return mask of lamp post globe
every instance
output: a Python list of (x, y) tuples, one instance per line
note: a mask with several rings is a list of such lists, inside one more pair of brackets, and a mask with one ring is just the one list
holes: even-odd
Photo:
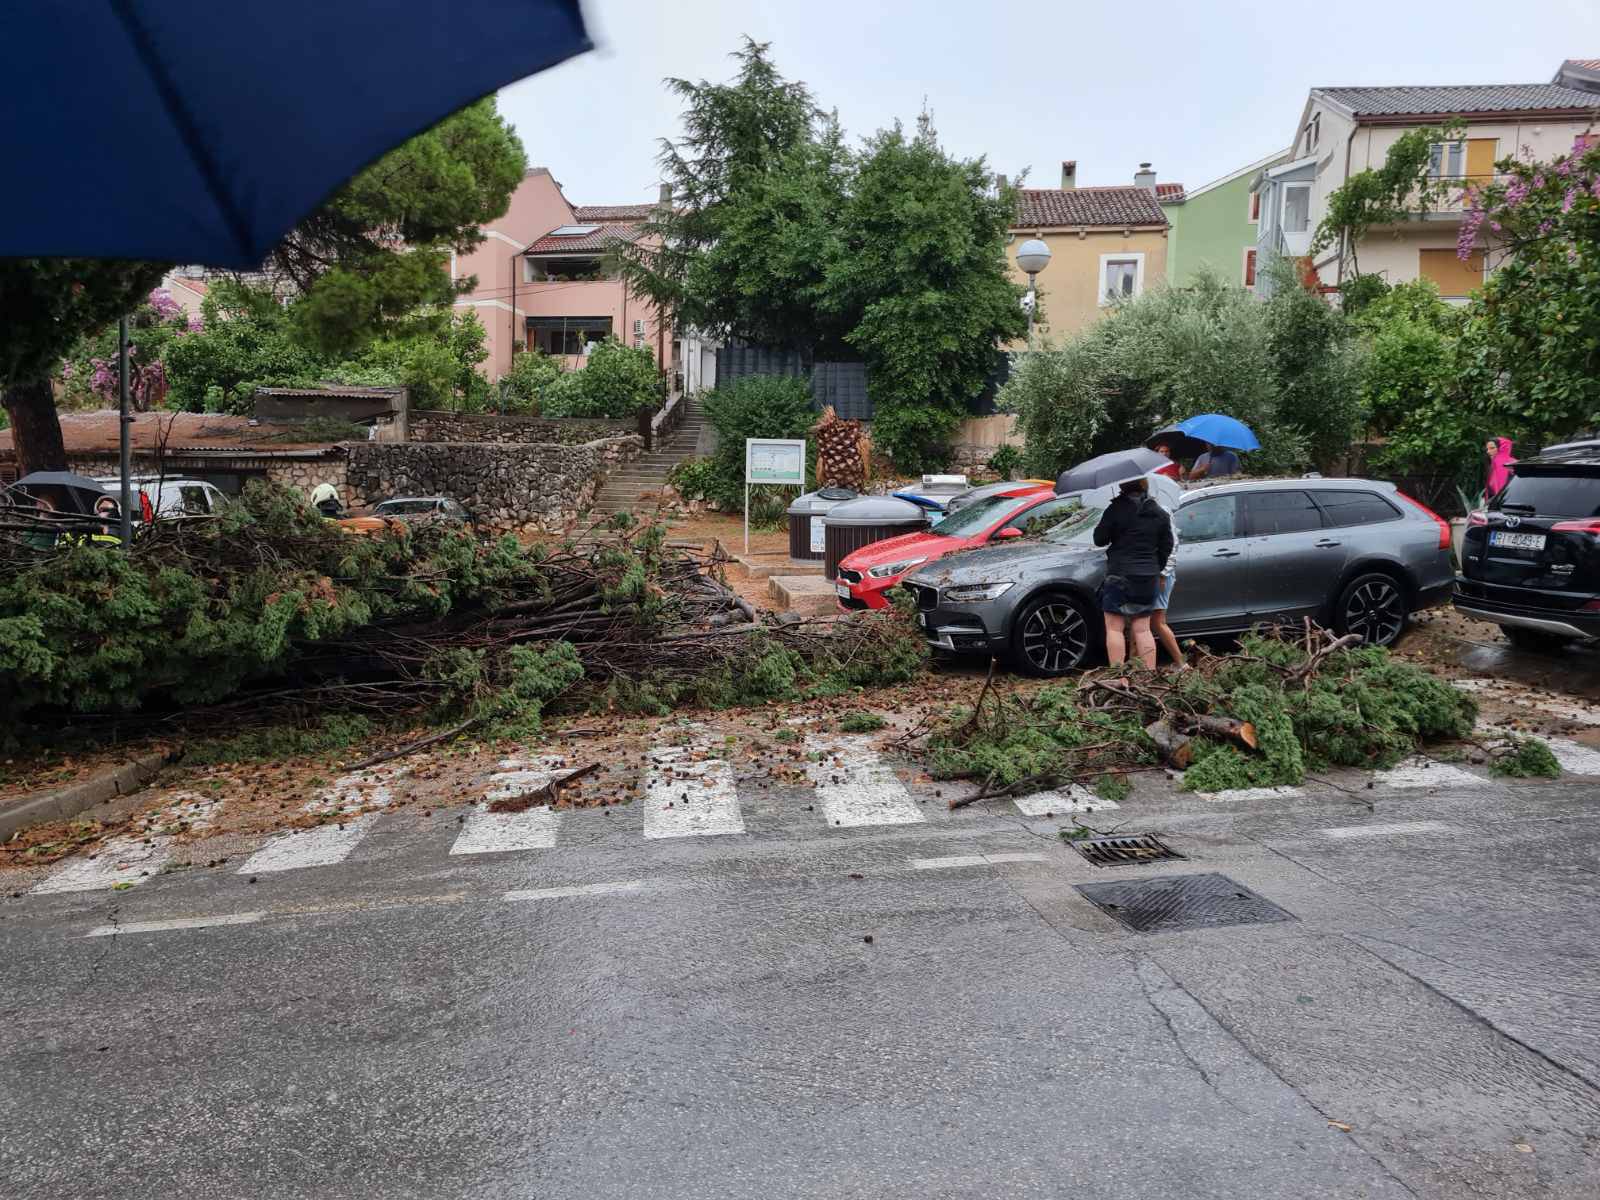
[(1016, 255), (1017, 267), (1031, 277), (1044, 270), (1053, 255), (1046, 243), (1039, 239), (1029, 239), (1019, 246)]

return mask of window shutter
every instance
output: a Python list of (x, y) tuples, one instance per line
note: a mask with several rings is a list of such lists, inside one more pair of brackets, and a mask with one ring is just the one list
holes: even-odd
[(1454, 249), (1427, 249), (1419, 251), (1419, 273), (1438, 287), (1441, 295), (1448, 297), (1465, 297), (1482, 286), (1484, 277), (1484, 258), (1481, 251), (1474, 252), (1465, 263), (1459, 259)]
[(1466, 175), (1471, 183), (1486, 184), (1492, 180), (1497, 139), (1491, 138), (1472, 138), (1466, 142)]
[(1259, 221), (1260, 211), (1261, 196), (1260, 192), (1250, 192), (1249, 211), (1249, 220), (1254, 223)]
[(1254, 288), (1256, 279), (1256, 249), (1247, 249), (1245, 253), (1244, 274), (1244, 287), (1249, 288)]

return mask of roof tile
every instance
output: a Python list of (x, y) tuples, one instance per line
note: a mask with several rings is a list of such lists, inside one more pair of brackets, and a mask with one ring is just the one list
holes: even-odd
[(637, 204), (633, 205), (614, 205), (574, 206), (575, 220), (580, 223), (600, 223), (642, 221), (650, 218), (657, 206), (649, 204)]
[(643, 232), (638, 224), (606, 223), (591, 233), (577, 236), (553, 236), (547, 233), (530, 244), (525, 252), (531, 254), (603, 251), (618, 241), (629, 242), (635, 241)]
[(1554, 84), (1515, 84), (1503, 85), (1357, 87), (1317, 87), (1312, 92), (1327, 97), (1360, 117), (1411, 115), (1442, 116), (1460, 113), (1536, 111), (1568, 109), (1579, 111), (1600, 108), (1600, 95)]
[(1166, 226), (1168, 222), (1155, 194), (1140, 186), (1119, 186), (1064, 189), (1019, 189), (1014, 228), (1049, 226)]

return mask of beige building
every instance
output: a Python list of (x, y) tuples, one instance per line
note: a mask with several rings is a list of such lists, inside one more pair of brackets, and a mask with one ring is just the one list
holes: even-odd
[(1008, 251), (1013, 277), (1025, 285), (1028, 279), (1014, 264), (1015, 247), (1031, 237), (1044, 241), (1053, 255), (1047, 268), (1036, 278), (1040, 308), (1039, 335), (1060, 339), (1082, 330), (1099, 319), (1116, 299), (1135, 297), (1166, 278), (1168, 221), (1161, 202), (1182, 199), (1181, 184), (1157, 185), (1155, 173), (1144, 163), (1131, 186), (1075, 187), (1076, 163), (1062, 163), (1062, 187), (1054, 189), (1020, 188)]
[(1382, 168), (1388, 151), (1402, 135), (1419, 127), (1460, 120), (1466, 127), (1459, 139), (1433, 144), (1431, 175), (1445, 187), (1446, 197), (1431, 212), (1402, 224), (1372, 229), (1356, 246), (1331, 246), (1315, 255), (1310, 264), (1323, 287), (1333, 289), (1352, 273), (1377, 274), (1392, 284), (1423, 278), (1432, 280), (1446, 299), (1462, 301), (1481, 284), (1490, 263), (1481, 250), (1464, 261), (1457, 257), (1456, 246), (1467, 190), (1475, 183), (1493, 180), (1497, 160), (1519, 154), (1544, 162), (1568, 153), (1594, 134), (1600, 96), (1564, 69), (1553, 83), (1501, 85), (1312, 88), (1301, 112), (1289, 161), (1265, 171), (1257, 184), (1261, 207), (1258, 259), (1279, 255), (1306, 258), (1332, 193), (1360, 171)]

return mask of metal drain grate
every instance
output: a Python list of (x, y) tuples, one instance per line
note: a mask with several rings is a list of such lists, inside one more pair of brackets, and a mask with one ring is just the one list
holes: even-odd
[(1083, 858), (1098, 867), (1130, 865), (1176, 860), (1186, 860), (1186, 856), (1172, 849), (1153, 834), (1129, 836), (1105, 836), (1077, 840), (1071, 844)]
[(1294, 920), (1293, 915), (1219, 872), (1077, 885), (1076, 890), (1092, 903), (1125, 926), (1138, 932), (1157, 932)]

